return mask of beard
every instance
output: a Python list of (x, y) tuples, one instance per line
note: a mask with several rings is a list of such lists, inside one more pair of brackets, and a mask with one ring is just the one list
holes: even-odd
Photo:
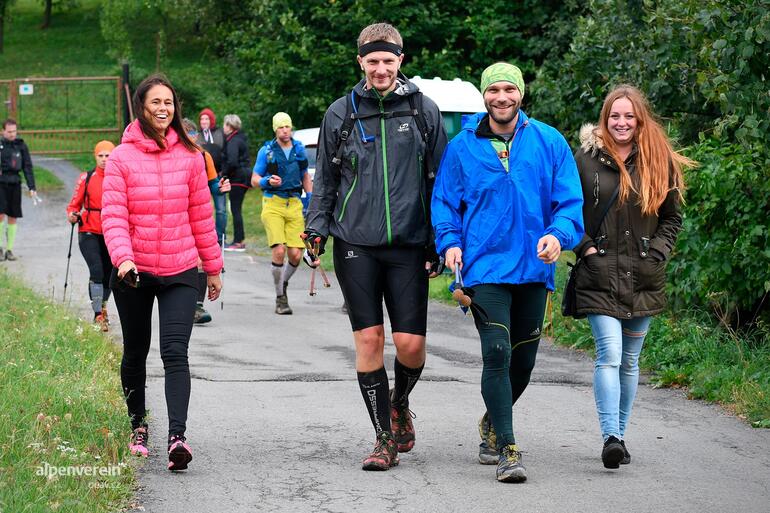
[(505, 125), (509, 123), (515, 119), (519, 111), (520, 103), (516, 102), (510, 102), (507, 106), (512, 108), (509, 114), (502, 115), (497, 113), (492, 107), (492, 104), (488, 102), (485, 102), (485, 106), (490, 118), (494, 120), (497, 124)]

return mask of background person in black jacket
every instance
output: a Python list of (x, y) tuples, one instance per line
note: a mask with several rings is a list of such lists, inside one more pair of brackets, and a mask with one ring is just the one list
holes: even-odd
[[(31, 159), (28, 147), (23, 140), (17, 137), (17, 125), (15, 120), (8, 118), (3, 123), (3, 131), (0, 140), (0, 261), (6, 260), (13, 261), (17, 259), (12, 250), (14, 245), (17, 228), (17, 219), (22, 217), (21, 200), (21, 181), (20, 172), (23, 171), (31, 198), (36, 196), (35, 184)], [(8, 216), (7, 241), (4, 248), (2, 242), (3, 236), (6, 232), (4, 221)]]
[(245, 237), (242, 211), (242, 207), (245, 196), (249, 189), (251, 172), (249, 152), (246, 137), (241, 131), (241, 119), (236, 114), (229, 114), (224, 117), (223, 129), (225, 136), (225, 144), (223, 152), (222, 173), (224, 177), (229, 179), (231, 185), (230, 200), (234, 234), (232, 242), (225, 245), (225, 251), (245, 251), (244, 241)]
[[(630, 455), (625, 445), (624, 437), (637, 389), (639, 371), (638, 360), (652, 316), (662, 311), (665, 304), (665, 266), (682, 225), (680, 206), (684, 184), (682, 168), (695, 166), (694, 162), (673, 150), (664, 130), (656, 121), (642, 93), (633, 86), (621, 85), (609, 93), (603, 104), (598, 127), (586, 126), (581, 131), (582, 146), (575, 154), (584, 196), (583, 212), (586, 234), (573, 252), (583, 258), (575, 278), (577, 313), (587, 314), (596, 343), (596, 358), (594, 376), (594, 393), (604, 444), (601, 457), (605, 468), (618, 468), (621, 463), (630, 463)], [(617, 187), (617, 200), (606, 210)], [(595, 226), (605, 209), (607, 213), (599, 227)]]

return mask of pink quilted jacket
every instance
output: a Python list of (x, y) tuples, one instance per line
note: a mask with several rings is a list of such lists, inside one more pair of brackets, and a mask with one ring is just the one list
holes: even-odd
[(116, 267), (128, 260), (133, 260), (139, 272), (148, 272), (158, 276), (171, 276), (195, 267), (200, 255), (204, 271), (211, 276), (221, 272), (223, 264), (215, 230), (203, 156), (197, 152), (190, 152), (181, 144), (173, 127), (167, 130), (167, 149), (160, 149), (154, 141), (143, 134), (138, 121), (134, 121), (125, 130), (120, 144), (112, 152), (105, 169), (102, 202), (102, 226), (105, 240), (112, 262)]

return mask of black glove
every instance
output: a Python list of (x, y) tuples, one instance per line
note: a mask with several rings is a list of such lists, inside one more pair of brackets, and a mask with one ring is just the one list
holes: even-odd
[(437, 254), (436, 248), (435, 244), (429, 244), (426, 248), (426, 256), (425, 261), (430, 263), (430, 267), (428, 271), (427, 269), (428, 274), (434, 274), (439, 275), (444, 271), (445, 267), (445, 261), (443, 257)]
[[(306, 249), (302, 259), (311, 267), (316, 267), (310, 263), (316, 260), (325, 252), (325, 245), (327, 237), (320, 234), (312, 230), (305, 230), (304, 233), (306, 242), (313, 250), (312, 252)], [(318, 246), (317, 253), (315, 250), (317, 238), (318, 240)]]

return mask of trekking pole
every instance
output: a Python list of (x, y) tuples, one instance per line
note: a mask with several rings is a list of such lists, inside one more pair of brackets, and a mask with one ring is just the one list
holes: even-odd
[[(330, 282), (322, 266), (319, 261), (318, 269), (322, 277), (323, 283), (325, 288), (330, 288), (331, 286)], [(315, 241), (314, 250), (314, 254), (317, 255), (320, 250), (320, 236)], [(320, 259), (320, 255), (318, 258)]]
[[(70, 266), (71, 256), (71, 252), (75, 225), (73, 222), (71, 225), (71, 231), (69, 241), (69, 245), (67, 259), (67, 263), (65, 275), (65, 280), (63, 298), (63, 302), (66, 301), (66, 294), (68, 283), (68, 278)], [(80, 217), (78, 214), (78, 220)]]
[(459, 264), (455, 262), (455, 289), (452, 294), (453, 299), (455, 299), (461, 306), (465, 307), (469, 307), (472, 302), (471, 298), (466, 292), (460, 270)]
[(223, 267), (220, 274), (221, 278), (222, 286), (222, 291), (220, 291), (220, 310), (223, 311), (224, 305), (223, 297), (222, 292), (224, 288), (224, 275), (225, 271), (224, 266), (224, 251), (225, 235), (223, 232), (222, 236), (221, 253), (223, 263)]

